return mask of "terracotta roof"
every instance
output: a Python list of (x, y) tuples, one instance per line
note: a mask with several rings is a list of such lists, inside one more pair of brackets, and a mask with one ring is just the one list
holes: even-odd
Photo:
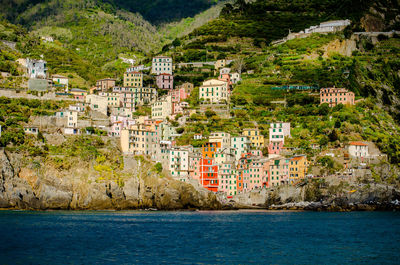
[(305, 156), (299, 156), (291, 158), (291, 160), (296, 161), (300, 160)]
[(138, 74), (143, 74), (141, 72), (135, 71), (129, 71), (131, 72), (127, 72), (125, 73)]
[(368, 146), (368, 145), (364, 143), (359, 141), (354, 141), (356, 142), (350, 142), (350, 145), (361, 146)]

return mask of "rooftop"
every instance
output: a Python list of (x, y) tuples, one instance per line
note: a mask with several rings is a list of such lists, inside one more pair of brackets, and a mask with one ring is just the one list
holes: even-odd
[(353, 141), (355, 142), (350, 142), (349, 145), (360, 146), (368, 146), (368, 145), (362, 142), (358, 141)]

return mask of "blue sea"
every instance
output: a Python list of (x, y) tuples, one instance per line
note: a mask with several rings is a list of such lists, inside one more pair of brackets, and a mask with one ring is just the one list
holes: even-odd
[(340, 213), (318, 212), (206, 212), (147, 212), (143, 211), (109, 212), (56, 212), (0, 211), (0, 264), (183, 264), (400, 264), (400, 212), (358, 212)]

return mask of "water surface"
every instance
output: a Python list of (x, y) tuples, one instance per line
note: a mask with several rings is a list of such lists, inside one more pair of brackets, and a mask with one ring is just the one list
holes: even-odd
[(345, 213), (291, 212), (108, 212), (35, 212), (1, 211), (0, 216), (0, 264), (158, 264), (162, 263), (175, 264), (214, 264), (218, 263), (231, 264), (400, 264), (400, 212), (357, 212)]

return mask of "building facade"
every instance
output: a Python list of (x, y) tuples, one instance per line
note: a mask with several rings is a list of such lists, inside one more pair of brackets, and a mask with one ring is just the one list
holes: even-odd
[(161, 89), (165, 89), (172, 90), (173, 88), (173, 79), (174, 81), (173, 75), (165, 73), (163, 73), (161, 74), (156, 76), (156, 83), (157, 87)]
[(264, 136), (260, 133), (259, 129), (244, 129), (242, 135), (246, 137), (250, 140), (251, 146), (251, 148), (260, 148), (260, 149), (264, 147)]
[(29, 59), (30, 58), (26, 59), (26, 64), (28, 76), (29, 78), (38, 79), (45, 79), (47, 76), (47, 62), (43, 60), (39, 60)]
[(339, 104), (348, 105), (354, 105), (355, 103), (355, 94), (343, 88), (322, 88), (320, 91), (320, 104), (328, 103), (330, 107), (333, 107)]
[(124, 75), (124, 83), (123, 81), (124, 87), (132, 87), (139, 88), (143, 87), (143, 73), (139, 72), (125, 72)]
[(101, 79), (96, 81), (96, 86), (98, 90), (106, 91), (112, 89), (114, 86), (115, 88), (116, 81), (115, 79), (109, 78), (104, 78), (106, 79)]
[(161, 120), (165, 120), (165, 119), (173, 114), (172, 111), (172, 97), (167, 95), (163, 97), (162, 97), (158, 100), (152, 104), (151, 111), (153, 120), (154, 119)]
[(163, 73), (172, 75), (173, 73), (173, 68), (172, 59), (171, 57), (163, 56), (156, 56), (158, 57), (154, 57), (152, 61), (152, 73), (156, 75), (158, 75), (163, 74)]
[(369, 150), (368, 145), (362, 142), (351, 142), (349, 145), (348, 149), (349, 151), (349, 155), (356, 158), (368, 158), (369, 156)]
[(228, 87), (228, 83), (225, 81), (218, 80), (214, 79), (206, 81), (205, 81), (201, 87), (200, 85), (199, 92), (199, 98), (200, 100), (204, 100), (205, 102), (214, 103), (229, 102), (230, 92)]

